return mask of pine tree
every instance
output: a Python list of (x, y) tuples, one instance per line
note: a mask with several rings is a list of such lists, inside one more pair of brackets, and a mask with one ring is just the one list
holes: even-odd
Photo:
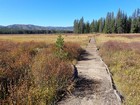
[(110, 22), (111, 26), (110, 29), (111, 27), (111, 33), (115, 33), (116, 28), (115, 23), (115, 19), (113, 11), (111, 14), (111, 24)]
[(116, 29), (117, 27), (117, 33), (123, 33), (123, 21), (122, 16), (122, 12), (119, 8), (118, 14), (117, 12), (116, 23), (116, 27), (117, 25)]
[(140, 32), (140, 9), (136, 9), (138, 10), (135, 10), (132, 16), (132, 18), (131, 31), (132, 33), (136, 33)]
[(130, 33), (131, 31), (131, 22), (132, 20), (130, 16), (127, 20), (126, 27), (126, 33)]
[(95, 23), (94, 25), (95, 21), (93, 20), (90, 25), (90, 32), (92, 33), (96, 31), (94, 31)]
[(102, 33), (104, 28), (104, 23), (105, 25), (104, 20), (103, 18), (102, 18), (98, 20), (99, 24), (99, 33)]
[(112, 19), (112, 13), (110, 13), (108, 12), (106, 17), (105, 24), (104, 32), (107, 33), (112, 33), (112, 23), (111, 25)]
[(140, 9), (138, 7), (137, 12), (137, 18), (136, 16), (137, 22), (137, 29), (138, 27), (137, 32), (138, 34), (140, 31)]
[(95, 21), (94, 23), (94, 27), (93, 32), (98, 32), (99, 28), (99, 25), (98, 21)]
[(91, 23), (87, 22), (86, 21), (84, 29), (84, 33), (90, 33), (90, 24)]
[(139, 17), (137, 22), (138, 24), (138, 33), (140, 33), (140, 17)]
[(55, 54), (58, 58), (62, 59), (66, 59), (68, 57), (68, 53), (64, 51), (64, 39), (60, 34), (57, 39), (55, 44), (57, 49), (56, 48)]
[(131, 28), (131, 32), (133, 33), (137, 33), (138, 31), (137, 19), (135, 17), (132, 21)]
[(123, 32), (126, 33), (127, 33), (127, 27), (128, 29), (127, 24), (128, 26), (127, 22), (128, 24), (128, 19), (126, 14), (123, 13)]
[(84, 18), (82, 17), (79, 22), (79, 33), (82, 33), (80, 34), (84, 33)]
[(79, 21), (78, 20), (74, 20), (74, 33), (79, 33)]

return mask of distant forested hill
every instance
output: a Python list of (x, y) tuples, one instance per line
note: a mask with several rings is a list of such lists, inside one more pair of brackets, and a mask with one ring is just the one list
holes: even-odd
[(51, 26), (47, 27), (34, 25), (30, 25), (29, 23), (29, 25), (19, 24), (13, 24), (15, 25), (1, 26), (0, 24), (0, 34), (41, 34), (56, 33), (72, 33), (73, 31), (73, 27), (49, 27)]

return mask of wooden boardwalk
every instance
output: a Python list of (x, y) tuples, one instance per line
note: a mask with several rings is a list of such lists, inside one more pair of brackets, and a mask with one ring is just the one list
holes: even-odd
[(58, 105), (121, 105), (121, 99), (118, 93), (115, 89), (111, 76), (111, 75), (106, 65), (102, 60), (98, 53), (94, 38), (91, 38), (90, 42), (89, 42), (87, 47), (86, 48), (86, 52), (81, 56), (83, 57), (81, 61), (78, 61), (78, 63), (76, 66), (78, 70), (79, 76), (75, 90), (73, 94), (64, 98), (60, 103), (59, 101)]

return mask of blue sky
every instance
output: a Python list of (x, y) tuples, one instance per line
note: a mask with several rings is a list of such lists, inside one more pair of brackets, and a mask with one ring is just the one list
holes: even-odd
[(30, 24), (46, 26), (72, 26), (73, 24), (74, 19), (79, 19), (83, 16), (86, 22), (87, 21), (91, 21), (94, 19), (98, 19), (101, 17), (105, 17), (107, 12), (112, 12), (112, 10), (115, 14), (117, 12), (119, 8), (125, 12), (129, 15), (131, 15), (134, 10), (138, 8), (140, 8), (140, 0), (0, 0), (0, 25), (19, 24)]

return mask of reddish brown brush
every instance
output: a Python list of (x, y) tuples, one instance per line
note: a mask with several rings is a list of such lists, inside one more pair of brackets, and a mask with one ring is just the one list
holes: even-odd
[(135, 34), (137, 35), (133, 34), (127, 34), (129, 35), (125, 34), (117, 34), (119, 35), (115, 34), (113, 35), (109, 34), (111, 35), (107, 35), (107, 37), (119, 37), (117, 36), (121, 37), (125, 37), (131, 39), (136, 38), (140, 38), (140, 34)]
[(34, 49), (39, 48), (47, 46), (43, 43), (30, 42), (22, 43), (17, 43), (5, 41), (0, 41), (0, 88), (1, 86), (0, 93), (1, 91), (0, 95), (1, 95), (0, 99), (5, 99), (10, 93), (11, 88), (8, 88), (12, 86), (13, 88), (16, 84), (17, 86), (20, 82), (20, 81), (22, 82), (27, 75), (29, 71), (30, 67), (31, 63), (32, 65), (32, 61), (33, 57), (37, 54), (37, 51)]
[(132, 50), (136, 50), (135, 51), (140, 53), (140, 42), (133, 42), (129, 44)]
[(68, 57), (66, 60), (57, 58), (54, 53), (56, 49), (54, 44), (48, 45), (44, 43), (39, 42), (31, 42), (17, 43), (4, 41), (0, 41), (0, 104), (10, 104), (14, 103), (19, 104), (28, 104), (33, 105), (34, 103), (39, 104), (43, 101), (46, 104), (51, 102), (58, 97), (59, 90), (60, 91), (65, 91), (65, 90), (71, 79), (73, 70), (69, 61), (78, 58), (82, 50), (79, 44), (75, 43), (66, 43), (64, 49), (64, 51), (68, 53)]
[(131, 39), (136, 38), (140, 38), (140, 35), (120, 35), (121, 37), (125, 37)]
[(116, 51), (127, 50), (131, 50), (130, 45), (127, 43), (116, 41), (107, 41), (109, 42), (105, 42), (102, 47), (102, 50), (105, 49), (108, 51)]
[(128, 43), (116, 41), (107, 41), (109, 42), (105, 42), (102, 47), (102, 49), (105, 49), (109, 51), (120, 51), (125, 50), (123, 51), (129, 50), (133, 50), (140, 51), (140, 42), (134, 42)]
[(69, 59), (78, 59), (79, 57), (79, 56), (83, 50), (82, 49), (78, 43), (74, 43), (69, 42), (65, 43), (65, 45), (64, 49), (67, 53), (68, 51), (69, 56), (68, 54)]

